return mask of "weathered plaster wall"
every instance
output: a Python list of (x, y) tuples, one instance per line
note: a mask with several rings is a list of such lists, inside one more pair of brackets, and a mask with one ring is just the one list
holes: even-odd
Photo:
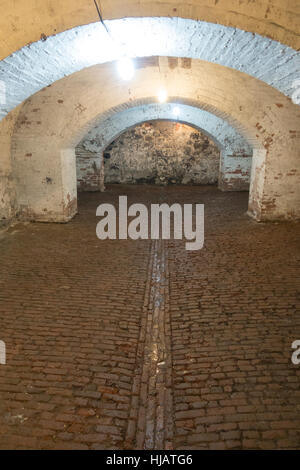
[(20, 110), (20, 106), (2, 120), (0, 127), (0, 226), (7, 223), (15, 216), (16, 208), (15, 180), (12, 172), (11, 153), (11, 139), (14, 131), (14, 127)]
[[(215, 63), (239, 70), (266, 82), (288, 96), (292, 96), (295, 91), (293, 84), (300, 75), (300, 53), (275, 41), (251, 33), (220, 25), (178, 18), (129, 18), (121, 20), (114, 20), (108, 23), (111, 36), (108, 35), (103, 26), (99, 23), (77, 28), (28, 46), (0, 62), (0, 83), (4, 81), (6, 88), (6, 106), (0, 106), (0, 118), (31, 95), (59, 79), (90, 66), (115, 60), (125, 55), (132, 57), (159, 56), (170, 56), (170, 64), (175, 69), (181, 61), (189, 68), (189, 62), (186, 58), (199, 59)], [(117, 69), (113, 73), (118, 74)]]
[[(110, 145), (104, 152), (105, 183), (113, 183), (136, 184), (142, 183), (157, 184), (216, 184), (218, 181), (220, 154), (218, 147), (203, 133), (184, 124), (167, 121), (155, 121), (145, 123), (125, 132)], [(88, 175), (83, 179), (81, 173), (77, 174), (80, 189), (96, 187), (98, 180), (95, 181), (95, 172), (91, 173), (91, 180)], [(79, 160), (77, 167), (79, 170), (84, 161), (88, 163), (89, 155), (85, 154), (86, 150), (81, 146), (75, 150), (81, 154), (77, 156)]]
[[(257, 220), (272, 220), (280, 218), (296, 218), (300, 216), (299, 192), (299, 168), (300, 117), (299, 106), (272, 87), (247, 75), (229, 68), (197, 60), (190, 60), (188, 69), (185, 62), (179, 62), (176, 66), (167, 58), (142, 59), (133, 80), (126, 86), (114, 75), (115, 63), (92, 67), (65, 78), (33, 96), (23, 106), (18, 121), (17, 131), (14, 136), (14, 160), (17, 173), (21, 171), (26, 182), (19, 196), (36, 217), (47, 221), (49, 211), (57, 220), (66, 219), (64, 194), (71, 194), (62, 188), (61, 162), (63, 149), (75, 147), (83, 137), (95, 124), (100, 115), (108, 117), (114, 112), (155, 102), (157, 93), (164, 86), (172, 103), (181, 103), (207, 110), (226, 120), (242, 134), (254, 148), (254, 162), (251, 180), (249, 210)], [(52, 182), (50, 195), (46, 190), (49, 186), (44, 186), (45, 177), (55, 171), (55, 178)], [(66, 216), (73, 216), (71, 211)], [(30, 158), (26, 157), (27, 153), (31, 154)]]
[[(192, 0), (188, 2), (181, 0), (156, 0), (155, 2), (146, 0), (101, 0), (103, 19), (110, 19), (128, 17), (135, 17), (158, 16), (191, 18), (238, 28), (263, 35), (287, 44), (296, 49), (300, 47), (299, 33), (300, 23), (299, 0), (254, 0), (250, 1), (232, 0)], [(98, 21), (97, 13), (93, 2), (84, 0), (47, 0), (47, 3), (43, 0), (0, 0), (0, 59), (4, 58), (29, 43), (37, 41), (42, 37), (53, 35), (80, 25), (92, 23)]]

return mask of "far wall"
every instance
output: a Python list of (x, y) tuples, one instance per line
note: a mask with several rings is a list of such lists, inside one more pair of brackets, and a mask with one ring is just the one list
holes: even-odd
[[(188, 125), (167, 121), (154, 121), (141, 124), (125, 132), (114, 141), (104, 152), (104, 171), (106, 184), (140, 184), (144, 183), (153, 184), (191, 184), (198, 185), (218, 183), (220, 170), (220, 151), (214, 142), (203, 133)], [(99, 155), (95, 152), (87, 150), (83, 140), (76, 148), (78, 190), (83, 191), (99, 190)], [(239, 157), (239, 162), (233, 156), (228, 168), (228, 157), (226, 163), (226, 170), (227, 180), (220, 178), (220, 188), (224, 190), (249, 190), (250, 164), (249, 158)]]
[[(218, 180), (220, 153), (218, 147), (204, 134), (187, 125), (167, 121), (146, 122), (124, 133), (109, 146), (104, 153), (105, 183), (139, 184), (143, 183), (154, 184), (216, 184)], [(79, 158), (78, 173), (79, 188), (84, 190), (94, 186), (97, 178), (97, 172), (93, 166), (91, 172), (91, 164), (92, 152), (87, 153), (82, 146), (77, 149), (77, 154)]]

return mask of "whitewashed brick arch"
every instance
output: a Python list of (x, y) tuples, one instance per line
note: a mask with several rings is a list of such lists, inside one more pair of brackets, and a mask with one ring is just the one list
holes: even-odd
[[(219, 188), (223, 190), (231, 190), (235, 188), (242, 189), (248, 189), (253, 150), (242, 136), (231, 126), (227, 122), (208, 112), (201, 109), (181, 104), (176, 104), (179, 114), (178, 120), (174, 116), (174, 106), (171, 102), (163, 104), (150, 104), (127, 109), (121, 112), (116, 112), (104, 120), (102, 116), (93, 129), (88, 132), (81, 142), (81, 148), (87, 150), (86, 155), (77, 158), (77, 179), (79, 175), (81, 181), (89, 180), (91, 175), (95, 175), (95, 168), (101, 169), (103, 153), (107, 146), (124, 132), (146, 121), (161, 120), (174, 120), (194, 127), (202, 132), (212, 139), (219, 149), (220, 155)], [(94, 189), (99, 188), (99, 178), (95, 178)]]
[(171, 103), (181, 103), (208, 111), (225, 120), (240, 133), (254, 149), (254, 153), (249, 205), (249, 213), (259, 220), (269, 220), (299, 217), (300, 210), (298, 186), (299, 182), (299, 138), (300, 124), (299, 107), (281, 93), (261, 81), (227, 67), (192, 59), (189, 68), (178, 66), (175, 71), (167, 58), (150, 58), (142, 61), (132, 82), (124, 83), (115, 75), (115, 63), (91, 67), (61, 80), (31, 97), (22, 107), (16, 124), (12, 147), (13, 169), (17, 179), (17, 202), (22, 215), (39, 220), (68, 220), (76, 211), (76, 187), (74, 147), (95, 124), (101, 115), (105, 118), (113, 112), (155, 102), (158, 90), (165, 87)]
[(291, 97), (294, 91), (293, 84), (300, 75), (300, 53), (292, 48), (270, 39), (237, 29), (201, 21), (179, 18), (128, 18), (106, 22), (110, 32), (110, 36), (100, 23), (82, 26), (49, 38), (45, 41), (41, 40), (23, 48), (0, 62), (0, 79), (6, 86), (6, 103), (0, 103), (0, 119), (26, 99), (43, 88), (68, 75), (94, 65), (116, 60), (125, 54), (131, 57), (170, 56), (170, 62), (175, 71), (182, 61), (189, 68), (189, 62), (186, 58), (199, 59), (229, 67), (241, 71), (261, 80), (277, 89), (286, 95)]
[[(288, 0), (288, 8), (285, 0), (254, 0), (250, 1), (232, 0), (174, 0), (158, 0), (154, 1), (144, 0), (100, 0), (104, 20), (133, 17), (178, 17), (204, 21), (236, 28), (262, 35), (288, 45), (297, 50), (300, 46), (299, 33), (299, 0)], [(12, 52), (20, 49), (27, 44), (31, 44), (41, 38), (45, 39), (49, 36), (71, 29), (77, 26), (98, 22), (99, 20), (93, 1), (81, 0), (49, 0), (45, 2), (41, 0), (1, 0), (0, 33), (0, 58), (8, 57)]]

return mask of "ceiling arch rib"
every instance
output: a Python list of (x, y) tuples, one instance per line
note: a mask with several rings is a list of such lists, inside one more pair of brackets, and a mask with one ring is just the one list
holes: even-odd
[[(213, 0), (171, 0), (159, 0), (152, 2), (145, 0), (101, 0), (102, 12), (105, 20), (129, 17), (180, 17), (220, 24), (263, 35), (288, 45), (296, 49), (300, 49), (299, 29), (300, 19), (299, 4), (298, 0), (288, 0), (288, 9), (282, 0), (261, 0), (255, 3), (238, 0), (217, 1)], [(42, 0), (17, 0), (13, 2), (5, 0), (0, 0), (0, 59), (4, 58), (25, 45), (39, 40), (42, 34), (46, 37), (68, 30), (80, 25), (89, 24), (98, 21), (98, 16), (93, 1), (81, 0), (50, 0), (46, 2)]]
[[(237, 29), (215, 24), (179, 18), (127, 18), (127, 19), (108, 21), (107, 24), (114, 42), (100, 23), (75, 28), (26, 47), (0, 62), (0, 81), (5, 82), (6, 96), (5, 102), (0, 107), (0, 119), (30, 96), (45, 87), (66, 76), (90, 66), (115, 60), (128, 53), (130, 57), (159, 56), (169, 56), (175, 70), (182, 58), (199, 59), (235, 69), (261, 80), (275, 88), (290, 98), (294, 91), (293, 84), (300, 74), (300, 53), (273, 40)], [(190, 67), (189, 61), (184, 61), (185, 67)]]
[(89, 131), (82, 141), (82, 145), (88, 150), (94, 152), (98, 152), (103, 150), (122, 133), (131, 128), (144, 122), (156, 120), (172, 120), (193, 126), (207, 134), (216, 144), (221, 149), (232, 155), (252, 155), (252, 149), (243, 137), (231, 126), (225, 121), (211, 113), (198, 108), (182, 104), (175, 104), (179, 111), (179, 118), (176, 119), (173, 112), (174, 104), (171, 103), (159, 104), (154, 103), (143, 106), (134, 107), (112, 115), (105, 119), (101, 117), (94, 128)]

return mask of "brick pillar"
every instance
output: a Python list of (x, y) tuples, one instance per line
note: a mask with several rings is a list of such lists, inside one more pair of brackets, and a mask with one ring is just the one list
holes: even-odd
[(17, 201), (18, 213), (21, 219), (46, 222), (68, 222), (77, 212), (77, 196), (76, 179), (75, 150), (71, 148), (63, 149), (52, 149), (47, 139), (45, 143), (45, 151), (42, 153), (35, 149), (19, 155), (15, 163)]
[(249, 191), (251, 170), (252, 159), (252, 155), (235, 155), (230, 152), (222, 151), (221, 155), (219, 177), (218, 186), (220, 190), (225, 191)]
[(259, 221), (292, 220), (300, 219), (299, 162), (299, 148), (294, 143), (296, 150), (292, 148), (292, 145), (286, 147), (286, 159), (282, 159), (278, 158), (279, 151), (267, 151), (263, 149), (254, 151), (251, 178), (249, 204), (248, 214)]

